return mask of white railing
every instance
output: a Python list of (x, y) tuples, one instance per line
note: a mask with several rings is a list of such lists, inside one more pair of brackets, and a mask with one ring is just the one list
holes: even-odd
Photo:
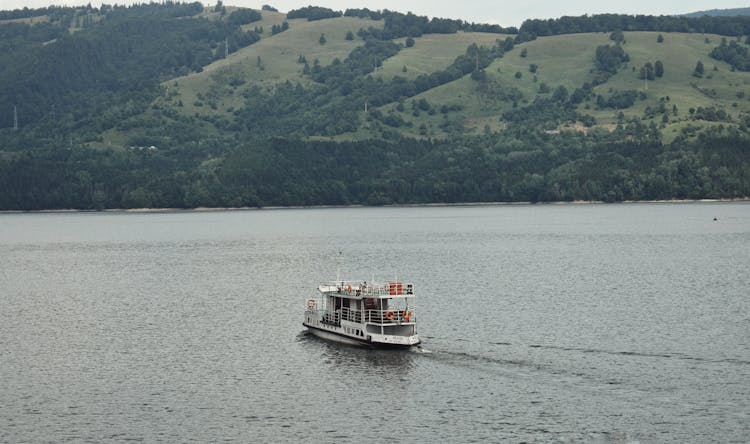
[(341, 319), (357, 323), (362, 323), (362, 312), (358, 310), (353, 310), (349, 308), (343, 307), (341, 309)]
[(338, 281), (328, 285), (327, 291), (350, 295), (369, 297), (398, 296), (414, 296), (414, 288), (413, 284), (396, 281), (385, 283), (368, 283), (364, 281)]
[(379, 324), (393, 324), (412, 323), (416, 322), (416, 316), (413, 310), (408, 309), (404, 310), (393, 310), (390, 309), (386, 310), (365, 310), (365, 321), (367, 322)]
[[(364, 313), (364, 322), (376, 324), (393, 324), (416, 323), (416, 316), (413, 310), (409, 309), (403, 310), (395, 310), (389, 309), (387, 310), (366, 310)], [(324, 323), (339, 325), (342, 320), (361, 324), (363, 312), (343, 307), (334, 311), (328, 311), (323, 314), (322, 319)]]

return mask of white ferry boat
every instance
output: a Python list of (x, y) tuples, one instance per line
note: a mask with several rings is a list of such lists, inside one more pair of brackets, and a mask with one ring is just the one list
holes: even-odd
[(303, 324), (313, 334), (322, 338), (347, 344), (375, 347), (409, 347), (419, 344), (420, 340), (417, 334), (415, 309), (416, 305), (413, 284), (398, 282), (377, 283), (362, 281), (337, 281), (331, 283), (323, 284), (318, 287), (316, 297), (307, 300), (307, 304)]

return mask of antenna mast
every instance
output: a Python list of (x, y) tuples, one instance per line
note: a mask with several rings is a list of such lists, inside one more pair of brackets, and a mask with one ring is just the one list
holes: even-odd
[(337, 270), (336, 281), (338, 282), (340, 279), (340, 260), (342, 253), (341, 251), (338, 252), (337, 261)]

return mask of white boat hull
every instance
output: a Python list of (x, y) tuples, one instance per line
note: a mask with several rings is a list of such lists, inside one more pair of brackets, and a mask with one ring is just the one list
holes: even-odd
[(310, 333), (318, 337), (335, 342), (350, 345), (354, 345), (370, 347), (391, 347), (406, 348), (420, 344), (419, 336), (407, 336), (377, 335), (371, 335), (366, 338), (349, 337), (346, 333), (338, 332), (338, 328), (334, 327), (331, 331), (321, 329), (303, 322), (303, 326), (307, 327)]
[(348, 337), (344, 335), (332, 332), (321, 330), (320, 329), (303, 324), (307, 327), (309, 332), (314, 335), (323, 339), (329, 340), (335, 342), (350, 345), (367, 346), (368, 342), (364, 340), (360, 340), (353, 338)]

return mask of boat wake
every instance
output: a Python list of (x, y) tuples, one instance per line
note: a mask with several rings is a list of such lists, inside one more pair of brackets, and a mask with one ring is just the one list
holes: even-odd
[[(478, 345), (487, 345), (497, 347), (515, 347), (515, 354), (525, 354), (524, 349), (529, 351), (535, 349), (592, 354), (602, 354), (616, 356), (661, 359), (674, 359), (705, 363), (725, 363), (737, 365), (750, 365), (750, 361), (736, 358), (712, 358), (696, 356), (676, 352), (672, 353), (655, 353), (624, 350), (612, 350), (584, 347), (577, 347), (537, 344), (515, 344), (508, 342), (489, 341), (485, 342), (481, 341), (477, 342), (459, 338), (451, 340), (457, 342), (472, 342)], [(533, 363), (525, 359), (500, 359), (482, 354), (453, 350), (427, 349), (422, 345), (414, 352), (451, 356), (458, 356), (475, 360), (485, 360), (489, 362), (533, 367), (539, 369), (544, 368), (544, 365)], [(424, 340), (436, 339), (440, 340), (448, 338), (425, 337)]]
[(413, 347), (412, 347), (409, 351), (413, 353), (422, 354), (429, 354), (433, 353), (432, 351), (427, 349), (420, 345)]
[(658, 358), (677, 359), (689, 361), (711, 363), (727, 363), (743, 365), (750, 365), (750, 361), (732, 358), (714, 359), (688, 355), (683, 353), (654, 353), (630, 351), (598, 349), (594, 348), (578, 347), (571, 347), (547, 345), (530, 344), (528, 348), (556, 350), (588, 353), (605, 354), (619, 356), (626, 356), (650, 358)]

